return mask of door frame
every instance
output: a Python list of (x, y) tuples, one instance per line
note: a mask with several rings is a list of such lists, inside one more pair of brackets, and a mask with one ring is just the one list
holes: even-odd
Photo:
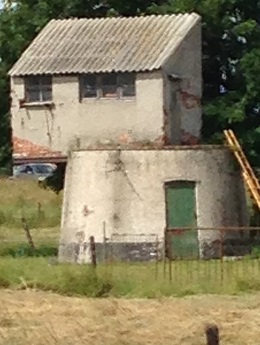
[[(195, 218), (197, 221), (197, 188), (198, 182), (195, 180), (191, 180), (178, 179), (174, 180), (169, 180), (164, 182), (164, 190), (165, 208), (165, 227), (166, 231), (171, 228), (168, 227), (168, 216), (167, 197), (166, 191), (168, 186), (173, 186), (178, 183), (183, 183), (190, 184), (194, 186), (195, 204), (195, 211), (194, 209), (195, 214)], [(197, 226), (199, 225), (197, 224), (196, 224)]]
[(164, 244), (165, 257), (171, 258), (172, 249), (168, 247), (168, 242), (169, 244), (168, 237), (168, 231), (172, 229), (168, 227), (168, 217), (167, 196), (166, 191), (168, 186), (174, 185), (178, 183), (184, 183), (191, 184), (194, 186), (195, 204), (195, 208), (194, 213), (195, 211), (196, 227), (197, 235), (198, 247), (199, 249), (199, 242), (197, 216), (198, 209), (197, 196), (197, 188), (200, 181), (193, 180), (187, 179), (189, 180), (183, 179), (176, 179), (174, 180), (170, 180), (164, 181), (164, 185), (163, 185), (165, 204), (165, 217)]

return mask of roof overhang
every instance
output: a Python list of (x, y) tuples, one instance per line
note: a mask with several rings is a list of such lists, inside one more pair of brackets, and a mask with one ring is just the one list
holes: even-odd
[(40, 157), (13, 157), (13, 165), (18, 165), (32, 163), (52, 163), (56, 164), (65, 163), (67, 162), (67, 156), (44, 156)]

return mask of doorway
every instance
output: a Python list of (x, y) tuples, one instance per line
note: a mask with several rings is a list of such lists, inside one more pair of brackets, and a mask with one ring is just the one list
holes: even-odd
[[(172, 258), (193, 258), (198, 257), (199, 253), (197, 224), (196, 207), (196, 183), (191, 181), (173, 181), (165, 183), (166, 218), (166, 222), (167, 230), (170, 231), (170, 246), (169, 250)], [(188, 230), (184, 230), (183, 228), (189, 228)]]

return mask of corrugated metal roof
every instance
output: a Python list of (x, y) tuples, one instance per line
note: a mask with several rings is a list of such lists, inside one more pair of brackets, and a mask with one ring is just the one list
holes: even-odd
[(159, 69), (187, 34), (200, 19), (199, 15), (194, 13), (190, 14), (147, 16), (142, 17), (89, 19), (79, 19), (53, 20), (48, 23), (25, 51), (9, 73), (10, 76), (45, 74), (73, 74), (106, 72), (143, 71)]

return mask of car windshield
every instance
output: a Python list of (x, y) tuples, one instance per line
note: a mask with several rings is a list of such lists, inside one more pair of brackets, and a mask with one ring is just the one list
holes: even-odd
[(48, 174), (53, 172), (53, 168), (51, 166), (45, 165), (37, 165), (33, 166), (33, 168), (37, 175), (38, 174)]

